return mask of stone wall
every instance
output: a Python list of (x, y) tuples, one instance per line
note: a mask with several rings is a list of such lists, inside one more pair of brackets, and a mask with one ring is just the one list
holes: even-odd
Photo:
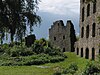
[(95, 3), (91, 2), (88, 3), (84, 2), (82, 1), (84, 0), (81, 0), (80, 3), (80, 37), (79, 41), (75, 43), (75, 50), (76, 54), (80, 56), (88, 59), (92, 59), (94, 60), (98, 57), (96, 57), (99, 53), (100, 55), (100, 48), (99, 46), (100, 42), (100, 25), (97, 20), (97, 17), (100, 16), (100, 0), (96, 0), (96, 1)]
[(51, 44), (52, 45), (56, 47), (62, 48), (61, 49), (63, 52), (68, 51), (69, 52), (74, 51), (74, 43), (76, 40), (75, 32), (74, 27), (71, 21), (69, 21), (71, 20), (67, 21), (67, 23), (65, 27), (64, 24), (62, 20), (61, 20), (54, 22), (50, 29), (49, 30), (49, 37)]

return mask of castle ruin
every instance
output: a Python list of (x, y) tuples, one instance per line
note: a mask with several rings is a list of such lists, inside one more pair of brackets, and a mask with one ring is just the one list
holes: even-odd
[[(51, 26), (51, 29), (49, 29), (49, 35), (51, 36), (49, 36), (51, 44), (55, 46), (57, 46), (61, 48), (63, 52), (66, 51), (74, 51), (74, 47), (75, 49), (75, 53), (81, 57), (83, 57), (87, 59), (91, 59), (94, 60), (96, 59), (99, 54), (100, 56), (100, 22), (98, 22), (98, 16), (100, 19), (100, 0), (95, 0), (86, 2), (88, 1), (86, 0), (80, 0), (80, 25), (79, 23), (80, 31), (79, 39), (76, 43), (75, 40), (76, 41), (75, 33), (73, 25), (71, 22), (72, 21), (68, 21), (66, 26), (64, 26), (63, 21), (57, 21), (53, 23), (55, 24)], [(72, 30), (71, 28), (72, 26)], [(75, 42), (75, 44), (73, 43)]]
[(50, 29), (49, 30), (49, 37), (51, 44), (52, 45), (56, 47), (59, 47), (62, 51), (63, 52), (67, 51), (68, 52), (73, 52), (74, 50), (74, 44), (76, 40), (75, 32), (74, 27), (71, 21), (69, 21), (71, 20), (67, 21), (67, 23), (65, 27), (64, 24), (62, 20), (60, 20), (55, 22), (54, 22)]
[(100, 42), (100, 24), (98, 22), (98, 18), (100, 15), (100, 0), (94, 0), (94, 2), (86, 2), (86, 0), (80, 0), (80, 26), (79, 24), (80, 28), (80, 37), (79, 42), (78, 40), (75, 44), (75, 53), (78, 55), (87, 59), (90, 59), (95, 60), (98, 54), (100, 54), (100, 46), (99, 48)]

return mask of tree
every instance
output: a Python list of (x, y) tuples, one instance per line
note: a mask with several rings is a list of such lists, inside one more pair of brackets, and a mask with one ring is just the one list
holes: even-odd
[(0, 0), (0, 32), (1, 34), (5, 34), (5, 32), (9, 32), (11, 35), (11, 41), (13, 42), (14, 35), (16, 34), (17, 38), (21, 40), (22, 38), (25, 34), (26, 30), (26, 26), (29, 25), (30, 27), (30, 31), (31, 33), (33, 29), (31, 28), (35, 25), (38, 25), (36, 24), (41, 22), (41, 20), (40, 16), (37, 15), (36, 12), (38, 8), (37, 6), (39, 1), (40, 0)]

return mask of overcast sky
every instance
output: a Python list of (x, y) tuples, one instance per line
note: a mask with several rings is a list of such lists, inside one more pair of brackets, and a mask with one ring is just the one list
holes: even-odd
[(34, 27), (34, 32), (36, 35), (37, 39), (39, 39), (43, 37), (44, 38), (48, 38), (49, 33), (48, 35), (48, 29), (50, 28), (54, 21), (59, 20), (63, 20), (66, 26), (67, 19), (68, 20), (72, 20), (73, 23), (76, 31), (76, 34), (80, 33), (79, 32), (79, 14), (80, 10), (79, 12), (80, 6), (80, 0), (41, 0), (41, 2), (39, 4), (39, 8), (38, 13), (41, 17), (42, 18), (42, 22), (40, 27)]
[(68, 10), (72, 11), (76, 13), (79, 13), (79, 4), (80, 0), (42, 0), (40, 4), (39, 5), (39, 9), (40, 7), (39, 11), (45, 12), (49, 12), (55, 14), (65, 15), (68, 13), (66, 12), (70, 12), (66, 10)]

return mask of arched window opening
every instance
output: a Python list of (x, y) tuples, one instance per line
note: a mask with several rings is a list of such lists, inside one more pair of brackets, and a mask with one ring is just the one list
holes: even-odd
[(84, 36), (84, 27), (82, 27), (81, 32), (81, 38), (85, 37)]
[(56, 37), (54, 37), (54, 41), (56, 41)]
[(97, 12), (96, 11), (96, 0), (94, 0), (93, 5), (93, 13)]
[(65, 38), (65, 34), (63, 37), (63, 41)]
[(96, 25), (97, 24), (93, 23), (92, 28), (92, 37), (95, 37)]
[(84, 6), (82, 9), (82, 23), (84, 20), (84, 14), (85, 10), (84, 12)]
[(90, 37), (89, 36), (89, 24), (86, 28), (86, 38)]
[(87, 17), (90, 16), (90, 4), (88, 4), (87, 7)]

